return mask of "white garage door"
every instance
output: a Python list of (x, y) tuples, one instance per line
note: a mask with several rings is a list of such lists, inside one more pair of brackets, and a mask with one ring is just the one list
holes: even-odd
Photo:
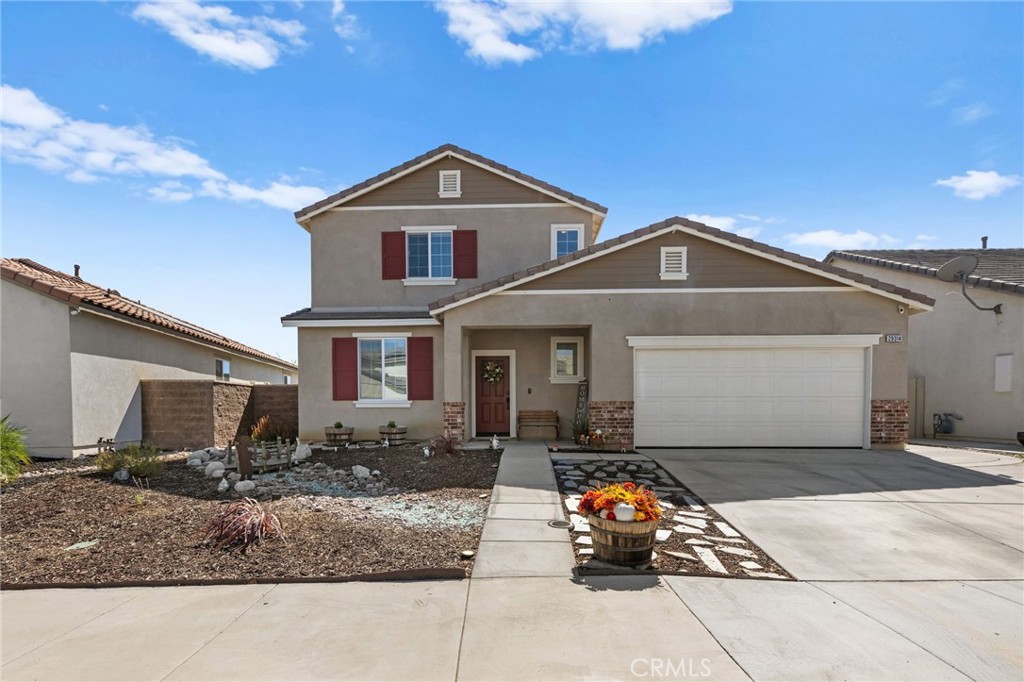
[(863, 348), (762, 348), (720, 349), (635, 349), (635, 439), (638, 446), (712, 447), (788, 446), (797, 447), (861, 447), (864, 435), (865, 352)]

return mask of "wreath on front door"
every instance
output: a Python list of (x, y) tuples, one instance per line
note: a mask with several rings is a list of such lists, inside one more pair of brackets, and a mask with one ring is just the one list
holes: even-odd
[(491, 361), (483, 364), (481, 372), (481, 377), (484, 382), (495, 384), (499, 383), (503, 380), (504, 374), (504, 370), (500, 363)]

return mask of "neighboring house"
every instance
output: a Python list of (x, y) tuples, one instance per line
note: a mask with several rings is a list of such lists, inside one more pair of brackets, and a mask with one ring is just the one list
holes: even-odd
[[(392, 420), (408, 426), (410, 437), (427, 437), (448, 429), (463, 437), (516, 434), (519, 410), (558, 410), (562, 434), (572, 434), (581, 380), (588, 381), (589, 426), (613, 441), (642, 446), (900, 446), (906, 439), (906, 344), (882, 343), (883, 334), (906, 334), (909, 315), (931, 309), (932, 299), (685, 219), (674, 218), (595, 245), (606, 211), (603, 206), (453, 145), (445, 145), (297, 212), (296, 221), (312, 235), (312, 306), (283, 317), (283, 325), (298, 327), (300, 436), (322, 440), (323, 427), (338, 421), (356, 427), (356, 438), (376, 438), (378, 426)], [(529, 429), (522, 435), (553, 437), (553, 430)]]
[[(991, 249), (927, 249), (832, 251), (824, 261), (903, 287), (913, 288), (937, 300), (932, 314), (914, 317), (910, 324), (909, 365), (912, 437), (932, 436), (934, 414), (953, 413), (964, 419), (950, 418), (954, 438), (1015, 441), (1017, 432), (1024, 431), (1024, 248)], [(963, 297), (960, 284), (937, 280), (936, 270), (954, 257), (970, 254), (980, 259), (978, 267), (967, 283), (967, 294), (982, 307), (1001, 305), (1001, 314), (979, 310)]]
[(27, 441), (33, 457), (68, 457), (95, 451), (98, 439), (113, 439), (118, 442), (140, 441), (142, 434), (141, 381), (151, 379), (214, 379), (227, 382), (293, 383), (297, 376), (297, 366), (122, 296), (119, 292), (90, 284), (79, 277), (52, 270), (28, 259), (0, 259), (2, 328), (0, 336), (0, 412), (30, 430)]

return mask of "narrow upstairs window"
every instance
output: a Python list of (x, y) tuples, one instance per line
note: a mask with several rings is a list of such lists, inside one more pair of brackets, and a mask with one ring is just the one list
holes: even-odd
[(443, 170), (439, 172), (439, 191), (438, 196), (442, 198), (457, 198), (461, 196), (461, 171), (457, 170)]
[(686, 247), (661, 247), (661, 263), (660, 278), (664, 280), (683, 280), (687, 279), (687, 251)]

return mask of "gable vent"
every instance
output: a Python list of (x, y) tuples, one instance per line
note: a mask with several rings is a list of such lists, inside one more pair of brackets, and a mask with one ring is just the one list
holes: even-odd
[(442, 198), (457, 198), (461, 196), (461, 171), (455, 170), (443, 170), (439, 172), (439, 191), (438, 196)]
[(686, 247), (661, 247), (661, 266), (660, 277), (664, 280), (674, 279), (679, 280), (685, 280), (687, 277), (687, 252)]

